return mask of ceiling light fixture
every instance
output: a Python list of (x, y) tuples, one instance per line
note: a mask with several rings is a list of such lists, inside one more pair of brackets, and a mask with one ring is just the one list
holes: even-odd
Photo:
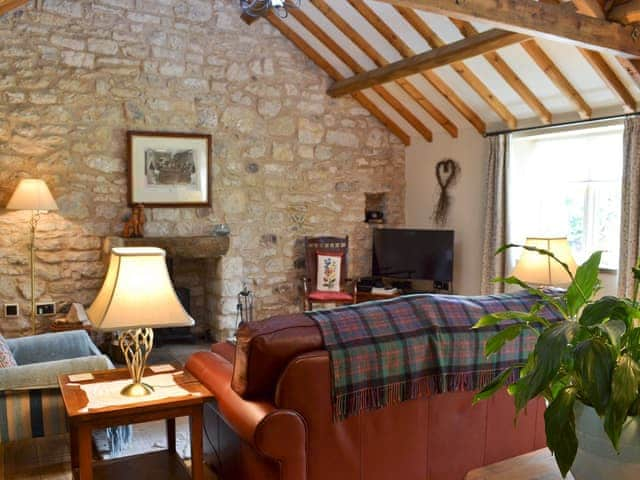
[(257, 17), (266, 16), (270, 10), (274, 11), (279, 18), (287, 18), (289, 8), (299, 8), (300, 6), (301, 0), (240, 0), (240, 3), (243, 13), (252, 17)]

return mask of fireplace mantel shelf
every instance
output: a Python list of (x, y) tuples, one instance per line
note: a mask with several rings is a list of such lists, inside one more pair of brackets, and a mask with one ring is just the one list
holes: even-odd
[(229, 236), (195, 236), (193, 237), (148, 237), (138, 238), (106, 237), (104, 244), (104, 253), (108, 254), (113, 247), (132, 246), (150, 246), (165, 249), (168, 257), (175, 258), (198, 259), (207, 259), (225, 256), (229, 249)]

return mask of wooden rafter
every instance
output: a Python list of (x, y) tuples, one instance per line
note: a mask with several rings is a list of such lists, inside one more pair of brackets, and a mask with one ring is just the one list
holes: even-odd
[[(528, 105), (534, 113), (536, 113), (543, 123), (547, 124), (551, 123), (552, 117), (550, 112), (538, 98), (524, 83), (521, 79), (509, 66), (498, 52), (491, 52), (484, 55), (484, 57), (496, 70), (502, 77), (520, 96)], [(450, 19), (459, 30), (463, 36), (468, 37), (478, 34), (478, 31), (468, 22), (456, 19)], [(401, 11), (408, 10), (401, 7), (396, 7)], [(416, 11), (409, 10), (413, 13)]]
[(538, 66), (547, 76), (551, 81), (574, 105), (580, 117), (584, 119), (592, 118), (592, 110), (581, 95), (557, 67), (552, 60), (534, 40), (531, 39), (520, 44), (531, 57)]
[(597, 0), (572, 0), (572, 2), (575, 6), (578, 13), (591, 17), (602, 18), (600, 14), (602, 11), (602, 7), (601, 3)]
[[(317, 25), (300, 9), (291, 9), (290, 14), (328, 49), (355, 73), (360, 73), (366, 70), (335, 41)], [(428, 141), (431, 142), (433, 137), (431, 130), (425, 125), (406, 107), (398, 100), (383, 86), (376, 86), (372, 89), (393, 108), (415, 129)]]
[[(449, 44), (434, 49), (355, 76), (336, 83), (327, 90), (330, 96), (338, 96), (391, 81), (424, 71), (450, 65), (469, 83), (478, 91), (484, 85), (464, 64), (462, 60), (486, 53), (522, 41), (525, 36), (511, 32), (497, 31), (488, 31), (474, 37)], [(505, 109), (498, 108), (499, 114), (508, 124), (512, 121)], [(485, 100), (491, 95), (486, 86), (482, 95)], [(498, 105), (494, 102), (490, 102), (494, 108)]]
[[(601, 53), (583, 48), (579, 47), (577, 48), (582, 55), (613, 93), (617, 95), (622, 102), (625, 112), (631, 112), (635, 111), (635, 99)], [(597, 0), (573, 0), (572, 3), (579, 11), (581, 9), (587, 12), (597, 13), (597, 9), (602, 10)], [(563, 0), (540, 0), (546, 3), (559, 5)]]
[(28, 0), (0, 0), (0, 16), (12, 10), (20, 7), (24, 5), (30, 1)]
[[(517, 124), (516, 118), (508, 109), (471, 70), (461, 61), (451, 62), (451, 66), (460, 76), (503, 120), (511, 128), (515, 128)], [(422, 36), (432, 49), (432, 52), (439, 51), (446, 46), (444, 42), (427, 24), (414, 10), (400, 7), (396, 9), (410, 25)], [(479, 35), (473, 35), (462, 41), (471, 41)], [(350, 0), (350, 3), (361, 3), (361, 0)], [(526, 38), (522, 36), (517, 39), (519, 40)], [(481, 53), (483, 55), (489, 53), (489, 51)]]
[[(343, 79), (343, 75), (339, 72), (302, 38), (273, 13), (266, 16), (268, 21), (286, 37), (291, 42), (311, 59), (317, 66), (326, 72), (329, 76), (335, 80)], [(361, 92), (356, 92), (351, 96), (355, 99), (400, 139), (405, 145), (409, 145), (411, 141), (410, 136), (374, 104), (366, 95)]]
[(637, 23), (640, 22), (640, 0), (627, 0), (627, 1), (615, 4), (607, 13), (607, 18), (623, 24)]
[[(379, 67), (387, 65), (388, 61), (360, 34), (323, 0), (309, 0), (332, 24), (346, 36)], [(458, 129), (454, 124), (407, 79), (400, 79), (395, 82), (428, 112), (431, 117), (455, 138), (458, 134)], [(435, 74), (431, 75), (424, 75), (429, 82), (483, 134), (486, 127), (480, 118), (457, 96), (453, 90), (449, 87)]]
[(640, 42), (636, 38), (633, 27), (620, 25), (609, 21), (578, 14), (571, 5), (552, 5), (533, 0), (379, 0), (385, 3), (428, 11), (469, 21), (480, 20), (497, 27), (519, 32), (531, 36), (547, 38), (551, 40), (577, 45), (586, 48), (628, 57), (640, 57)]
[[(585, 15), (597, 18), (604, 19), (606, 18), (604, 11), (598, 0), (571, 0), (576, 7), (577, 11)], [(623, 57), (617, 57), (617, 59), (620, 64), (630, 76), (637, 86), (640, 87), (640, 62)]]

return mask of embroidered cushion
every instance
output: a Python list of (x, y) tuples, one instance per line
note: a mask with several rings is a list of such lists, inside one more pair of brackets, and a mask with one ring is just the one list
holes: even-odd
[(18, 366), (5, 338), (0, 334), (0, 368), (5, 368)]
[(327, 292), (340, 292), (340, 284), (342, 257), (342, 253), (326, 252), (318, 252), (317, 257), (317, 276), (316, 287), (318, 291)]

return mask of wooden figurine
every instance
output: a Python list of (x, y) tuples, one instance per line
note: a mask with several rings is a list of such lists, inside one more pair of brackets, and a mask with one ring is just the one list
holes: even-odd
[(133, 207), (131, 216), (129, 220), (125, 223), (123, 231), (123, 237), (128, 238), (139, 238), (144, 237), (144, 225), (145, 221), (144, 206), (141, 204), (137, 204)]

